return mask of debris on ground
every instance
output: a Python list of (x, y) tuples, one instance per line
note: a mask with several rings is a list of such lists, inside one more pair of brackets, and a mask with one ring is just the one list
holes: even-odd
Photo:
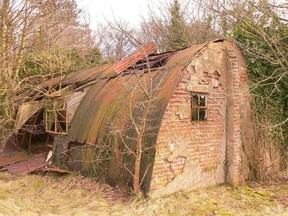
[(0, 168), (11, 164), (16, 164), (14, 163), (20, 162), (27, 159), (28, 157), (28, 155), (24, 152), (10, 152), (12, 153), (0, 154)]
[(50, 163), (46, 162), (46, 154), (42, 153), (31, 158), (17, 163), (6, 166), (6, 167), (11, 174), (18, 175), (22, 175), (30, 173), (35, 171), (40, 168), (47, 166)]

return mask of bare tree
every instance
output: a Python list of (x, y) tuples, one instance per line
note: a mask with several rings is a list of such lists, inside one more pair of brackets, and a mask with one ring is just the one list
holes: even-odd
[(207, 13), (206, 9), (202, 3), (202, 1), (193, 1), (187, 0), (179, 2), (175, 0), (174, 1), (158, 2), (154, 5), (149, 7), (148, 18), (143, 18), (140, 33), (136, 34), (143, 40), (152, 40), (156, 42), (161, 51), (180, 49), (189, 46), (209, 41), (222, 36), (216, 30), (209, 13)]
[(127, 36), (130, 35), (133, 39), (135, 36), (135, 29), (131, 28), (128, 22), (122, 20), (118, 20), (114, 19), (113, 21), (109, 21), (107, 20), (105, 25), (101, 24), (98, 25), (96, 32), (97, 32), (96, 39), (97, 43), (101, 50), (105, 59), (109, 59), (108, 60), (113, 62), (122, 59), (132, 53), (135, 49), (134, 45), (130, 41)]
[[(160, 101), (159, 95), (157, 95), (164, 83), (167, 72), (161, 71), (162, 74), (160, 78), (156, 76), (157, 72), (152, 71), (149, 65), (147, 56), (147, 61), (145, 64), (146, 69), (136, 70), (136, 69), (129, 72), (129, 83), (127, 79), (123, 79), (123, 86), (129, 94), (124, 98), (118, 98), (119, 102), (124, 104), (125, 108), (126, 114), (120, 113), (120, 115), (127, 116), (126, 123), (123, 129), (123, 119), (116, 119), (110, 123), (109, 133), (113, 134), (114, 142), (112, 149), (117, 160), (118, 165), (128, 172), (133, 179), (133, 188), (135, 192), (139, 194), (141, 191), (143, 182), (147, 174), (149, 168), (153, 165), (149, 164), (145, 167), (141, 166), (143, 154), (148, 154), (149, 150), (155, 151), (155, 146), (151, 145), (151, 139), (157, 136), (157, 129), (158, 125), (152, 123), (157, 120), (154, 114), (158, 112), (157, 105)], [(130, 157), (130, 163), (125, 163), (122, 159), (126, 157)], [(131, 166), (131, 161), (134, 161), (133, 166)]]
[[(205, 9), (200, 1), (183, 0), (181, 4), (177, 1), (155, 1), (153, 5), (149, 5), (148, 16), (143, 16), (142, 21), (138, 26), (133, 26), (129, 25), (129, 22), (115, 19), (111, 21), (107, 21), (107, 25), (99, 25), (96, 39), (104, 54), (113, 61), (118, 60), (131, 53), (135, 50), (132, 43), (127, 38), (127, 36), (135, 42), (139, 44), (146, 44), (150, 42), (155, 42), (158, 46), (160, 51), (164, 52), (165, 51), (179, 49), (195, 44), (202, 43), (221, 37), (221, 34), (214, 30), (216, 25), (210, 15), (206, 13), (206, 7)], [(180, 46), (178, 46), (180, 40), (182, 41)]]
[[(140, 194), (149, 170), (152, 168), (152, 163), (143, 165), (143, 159), (152, 152), (155, 152), (155, 146), (153, 146), (153, 141), (157, 135), (159, 125), (156, 122), (160, 119), (157, 119), (158, 106), (163, 98), (160, 98), (158, 93), (160, 92), (165, 82), (169, 72), (165, 70), (158, 71), (153, 67), (157, 67), (157, 59), (159, 60), (159, 64), (164, 57), (160, 56), (159, 58), (154, 57), (151, 65), (149, 53), (141, 53), (144, 57), (144, 58), (128, 70), (121, 73), (117, 82), (121, 82), (122, 89), (120, 94), (117, 92), (112, 92), (117, 102), (121, 108), (118, 112), (119, 117), (115, 116), (111, 119), (107, 130), (110, 135), (112, 134), (113, 138), (111, 142), (111, 148), (118, 166), (125, 170), (129, 177), (132, 178), (134, 192)], [(133, 33), (127, 31), (121, 24), (117, 23), (112, 28), (123, 35), (127, 41), (134, 46), (134, 51), (144, 46)]]
[[(13, 99), (17, 92), (22, 89), (25, 83), (32, 84), (31, 81), (39, 80), (40, 77), (37, 71), (35, 79), (31, 78), (35, 74), (28, 74), (29, 79), (25, 73), (27, 69), (23, 68), (24, 61), (28, 55), (35, 55), (42, 59), (46, 56), (53, 56), (51, 63), (57, 61), (56, 55), (48, 54), (50, 49), (56, 46), (67, 48), (75, 47), (83, 51), (87, 50), (93, 46), (93, 39), (92, 34), (87, 24), (84, 24), (79, 21), (80, 11), (75, 7), (77, 6), (74, 0), (33, 1), (29, 0), (2, 0), (0, 3), (0, 75), (0, 96), (1, 100), (0, 107), (0, 119), (1, 133), (13, 125), (16, 113), (16, 108), (17, 104), (14, 103)], [(61, 59), (58, 64), (63, 64)], [(47, 74), (42, 74), (44, 79)], [(41, 57), (38, 55), (42, 53)]]

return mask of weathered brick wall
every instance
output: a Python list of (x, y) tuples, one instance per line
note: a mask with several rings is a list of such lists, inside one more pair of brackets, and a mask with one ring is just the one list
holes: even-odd
[(250, 177), (251, 174), (248, 166), (249, 162), (248, 160), (252, 160), (254, 140), (253, 125), (250, 115), (251, 115), (250, 104), (250, 97), (245, 63), (240, 51), (237, 47), (231, 45), (227, 47), (227, 55), (229, 66), (227, 76), (227, 109), (228, 111), (226, 116), (227, 122), (226, 126), (227, 130), (226, 134), (227, 140), (226, 146), (227, 170), (226, 181), (232, 185), (238, 185), (246, 179)]
[[(228, 51), (227, 47), (223, 44), (211, 44), (204, 50), (197, 55), (183, 73), (183, 78), (177, 87), (169, 103), (162, 122), (156, 146), (156, 153), (151, 185), (152, 193), (156, 196), (172, 193), (181, 190), (190, 190), (197, 187), (211, 185), (224, 182), (228, 174), (233, 182), (237, 177), (240, 159), (239, 153), (241, 145), (240, 128), (241, 119), (240, 121), (241, 107), (240, 102), (245, 102), (241, 90), (241, 81), (246, 82), (245, 78), (246, 76), (245, 68), (239, 66), (236, 54), (232, 50)], [(191, 121), (191, 92), (198, 92), (207, 94), (208, 116), (206, 121)], [(226, 125), (230, 125), (231, 127), (227, 134), (227, 129)], [(230, 154), (228, 157), (227, 150)]]

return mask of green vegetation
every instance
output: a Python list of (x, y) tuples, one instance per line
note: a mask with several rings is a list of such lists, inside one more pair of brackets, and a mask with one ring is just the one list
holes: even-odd
[(78, 8), (75, 0), (35, 1), (18, 0), (20, 1), (4, 0), (0, 2), (0, 84), (0, 146), (10, 132), (16, 117), (17, 110), (19, 105), (15, 103), (14, 99), (17, 94), (35, 87), (35, 85), (43, 81), (59, 75), (65, 75), (72, 72), (93, 67), (103, 63), (102, 55), (99, 49), (96, 45), (94, 36), (88, 24), (84, 20), (84, 15)]
[(175, 2), (171, 5), (170, 12), (170, 22), (168, 26), (167, 27), (167, 34), (162, 43), (163, 49), (166, 51), (177, 50), (182, 49), (188, 47), (189, 43), (189, 36), (188, 31), (189, 29), (187, 25), (184, 20), (183, 14), (180, 7), (180, 3), (176, 0), (173, 1)]
[[(250, 83), (250, 87), (252, 98), (252, 107), (255, 126), (256, 144), (254, 167), (258, 178), (264, 178), (273, 166), (274, 171), (279, 170), (279, 164), (285, 165), (285, 157), (287, 157), (288, 140), (288, 98), (287, 94), (288, 88), (288, 49), (287, 45), (288, 41), (288, 23), (285, 17), (285, 8), (287, 11), (287, 6), (281, 7), (272, 1), (260, 1), (257, 3), (242, 1), (237, 7), (230, 11), (228, 20), (231, 25), (232, 29), (231, 33), (239, 45), (247, 61), (248, 67), (248, 76)], [(270, 156), (265, 157), (265, 154)]]
[(38, 75), (49, 75), (53, 74), (54, 76), (65, 75), (82, 69), (86, 69), (94, 67), (105, 63), (100, 52), (98, 48), (94, 47), (87, 50), (86, 53), (81, 53), (80, 49), (74, 48), (70, 49), (61, 47), (60, 46), (56, 46), (46, 50), (42, 50), (36, 53), (29, 53), (24, 59), (20, 69), (20, 76), (23, 80), (28, 77), (32, 77)]

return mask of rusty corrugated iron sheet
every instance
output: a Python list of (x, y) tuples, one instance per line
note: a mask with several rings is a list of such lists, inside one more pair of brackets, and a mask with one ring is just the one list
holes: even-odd
[(85, 70), (69, 75), (68, 76), (63, 82), (64, 85), (75, 83), (79, 83), (81, 84), (89, 82), (93, 80), (100, 79), (110, 78), (113, 77), (118, 76), (121, 72), (130, 67), (140, 60), (146, 57), (150, 54), (156, 52), (157, 48), (155, 43), (149, 43), (149, 44), (138, 50), (136, 52), (129, 56), (115, 63), (106, 64), (104, 65), (89, 69)]
[[(103, 79), (92, 86), (88, 91), (77, 110), (72, 120), (68, 136), (71, 141), (76, 141), (80, 143), (86, 143), (94, 145), (99, 145), (108, 144), (113, 145), (116, 141), (122, 151), (129, 142), (129, 148), (134, 152), (136, 143), (133, 139), (137, 139), (137, 135), (134, 125), (134, 121), (139, 123), (143, 115), (143, 108), (140, 103), (147, 101), (147, 96), (142, 89), (142, 87), (139, 83), (152, 83), (153, 88), (157, 88), (153, 93), (154, 98), (149, 113), (143, 143), (150, 149), (143, 153), (141, 163), (141, 177), (145, 175), (143, 186), (148, 192), (150, 184), (155, 153), (154, 147), (156, 143), (159, 130), (165, 110), (172, 95), (182, 76), (182, 72), (194, 57), (207, 44), (202, 44), (180, 51), (169, 57), (168, 62), (162, 67), (156, 68), (151, 72), (141, 73), (141, 71), (135, 71), (124, 76), (118, 76), (108, 79)], [(117, 162), (113, 155), (109, 163), (108, 174), (107, 178), (109, 182), (117, 181), (115, 175), (117, 167)], [(123, 163), (127, 165), (132, 172), (133, 170), (135, 158), (127, 151), (122, 156)], [(120, 131), (125, 139), (115, 138), (113, 135), (113, 129)]]
[(18, 162), (26, 160), (28, 157), (26, 153), (24, 152), (9, 152), (11, 153), (0, 154), (0, 167), (3, 167), (8, 165), (17, 163)]
[[(142, 92), (139, 85), (136, 90), (133, 92), (126, 86), (133, 86), (137, 85), (137, 79), (136, 75), (130, 74), (123, 77), (122, 76), (109, 79), (101, 79), (90, 88), (76, 111), (71, 123), (69, 133), (69, 137), (72, 141), (76, 141), (83, 143), (96, 144), (96, 141), (100, 141), (98, 135), (100, 130), (105, 131), (107, 120), (111, 121), (114, 116), (118, 115), (117, 118), (124, 119), (127, 114), (127, 106), (123, 106), (123, 102), (129, 98), (133, 97), (132, 100), (136, 102), (139, 100), (143, 102), (144, 96), (144, 92)], [(163, 87), (159, 86), (160, 91), (155, 91), (155, 96), (160, 98), (164, 97), (165, 101), (161, 106), (165, 107), (167, 104), (173, 92), (181, 77), (181, 73), (184, 68), (191, 60), (193, 56), (206, 45), (200, 45), (178, 52), (172, 56), (164, 67), (159, 69), (152, 73), (146, 73), (141, 76), (140, 79), (147, 79), (148, 76), (152, 76), (152, 79), (155, 85), (161, 83), (165, 84)], [(179, 64), (176, 64), (177, 60), (179, 60)], [(133, 93), (134, 96), (128, 95)]]
[(51, 173), (51, 172), (53, 173), (66, 174), (71, 173), (70, 171), (56, 167), (43, 167), (45, 168), (40, 168), (34, 171), (37, 172), (43, 172), (48, 173), (46, 172)]
[[(98, 107), (101, 104), (97, 103), (96, 96), (99, 94), (103, 93), (105, 91), (104, 87), (107, 82), (107, 79), (102, 79), (91, 87), (81, 102), (81, 104), (77, 109), (74, 115), (70, 125), (69, 133), (69, 137), (71, 140), (75, 140), (81, 143), (84, 143), (86, 139), (89, 129), (91, 126), (93, 119), (94, 113), (95, 115)], [(87, 115), (83, 115), (83, 113), (87, 113)], [(108, 89), (107, 87), (106, 90)], [(99, 102), (99, 97), (98, 100)]]
[(17, 134), (14, 133), (10, 135), (7, 139), (5, 143), (4, 149), (3, 149), (2, 153), (4, 154), (16, 152), (19, 152), (23, 150), (19, 145), (19, 136), (18, 138)]
[(22, 175), (30, 173), (35, 171), (40, 168), (44, 167), (48, 165), (48, 162), (46, 162), (46, 155), (48, 154), (42, 153), (30, 159), (20, 162), (10, 165), (6, 166), (6, 167), (11, 174), (18, 175)]
[(141, 48), (137, 51), (128, 57), (121, 60), (113, 65), (113, 70), (118, 74), (122, 73), (121, 72), (137, 63), (139, 61), (143, 59), (147, 59), (149, 55), (156, 52), (157, 51), (157, 47), (155, 43), (150, 43), (145, 46)]
[(169, 68), (169, 67), (182, 66), (184, 67), (185, 66), (189, 63), (194, 56), (195, 55), (203, 48), (208, 45), (208, 43), (204, 43), (204, 44), (195, 45), (186, 49), (179, 51), (169, 58), (169, 60), (165, 66)]
[(112, 70), (111, 68), (113, 64), (111, 63), (112, 64), (107, 64), (89, 69), (83, 70), (76, 73), (71, 74), (67, 76), (63, 82), (64, 85), (70, 85), (68, 84), (78, 83), (80, 84), (88, 82), (96, 79), (103, 73), (107, 73)]

